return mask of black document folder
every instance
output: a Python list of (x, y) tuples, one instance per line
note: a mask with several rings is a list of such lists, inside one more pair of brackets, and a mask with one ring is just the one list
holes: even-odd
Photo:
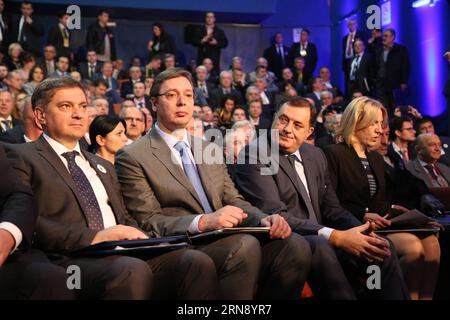
[(440, 229), (429, 225), (430, 222), (434, 221), (434, 220), (417, 210), (411, 210), (407, 212), (396, 216), (389, 219), (392, 225), (387, 228), (381, 230), (377, 230), (376, 233), (382, 234), (395, 233), (405, 232), (414, 233), (436, 233), (440, 231)]
[(201, 244), (214, 241), (218, 239), (229, 235), (238, 234), (250, 234), (260, 239), (269, 239), (269, 235), (270, 227), (238, 227), (236, 228), (226, 228), (205, 232), (193, 235), (189, 235), (189, 239), (192, 244)]
[(118, 255), (124, 255), (142, 258), (149, 258), (171, 251), (187, 247), (189, 239), (184, 235), (180, 236), (174, 236), (153, 238), (136, 240), (130, 240), (108, 241), (85, 247), (71, 252), (70, 256), (95, 256)]

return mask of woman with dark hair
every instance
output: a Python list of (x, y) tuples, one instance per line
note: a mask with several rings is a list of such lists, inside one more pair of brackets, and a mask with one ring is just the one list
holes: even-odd
[(124, 146), (125, 146), (128, 140), (126, 136), (126, 125), (125, 121), (114, 116), (103, 115), (101, 116), (97, 116), (92, 122), (89, 129), (89, 135), (91, 143), (88, 150), (109, 161), (114, 164), (116, 152)]
[(148, 42), (149, 60), (155, 55), (159, 55), (162, 59), (166, 53), (170, 53), (176, 55), (176, 47), (174, 39), (171, 35), (167, 33), (161, 23), (157, 22), (152, 25), (153, 39)]
[(46, 77), (46, 73), (44, 69), (38, 65), (35, 65), (30, 71), (29, 73), (28, 82), (24, 84), (23, 88), (27, 94), (32, 95), (35, 89), (39, 83), (43, 81)]
[(234, 96), (227, 94), (222, 97), (221, 103), (221, 107), (218, 111), (219, 118), (218, 125), (221, 130), (230, 129), (232, 125), (232, 112), (236, 105), (236, 101)]

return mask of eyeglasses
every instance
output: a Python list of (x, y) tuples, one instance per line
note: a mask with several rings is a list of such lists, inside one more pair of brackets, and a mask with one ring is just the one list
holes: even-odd
[(186, 99), (194, 99), (194, 95), (193, 92), (186, 92), (182, 94), (179, 92), (175, 90), (170, 90), (166, 92), (156, 95), (156, 97), (163, 96), (165, 96), (166, 99), (170, 101), (175, 101), (179, 100), (181, 95)]

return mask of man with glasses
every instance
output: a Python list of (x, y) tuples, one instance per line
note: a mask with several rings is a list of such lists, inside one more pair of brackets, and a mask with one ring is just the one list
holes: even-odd
[(404, 169), (406, 163), (414, 158), (416, 153), (412, 145), (416, 138), (415, 134), (416, 132), (413, 123), (410, 118), (404, 116), (399, 117), (394, 117), (389, 125), (390, 129), (390, 138), (392, 142), (388, 149), (388, 156), (396, 168)]
[(128, 107), (121, 110), (119, 117), (125, 120), (126, 124), (126, 135), (129, 139), (127, 143), (128, 145), (139, 139), (145, 131), (144, 117), (141, 111), (136, 107)]
[(270, 228), (270, 236), (273, 240), (262, 240), (261, 244), (250, 234), (235, 234), (219, 239), (213, 239), (202, 245), (198, 245), (193, 248), (207, 254), (216, 266), (219, 282), (218, 297), (222, 299), (252, 299), (257, 291), (257, 297), (279, 299), (297, 299), (309, 271), (310, 259), (310, 250), (305, 240), (298, 235), (292, 234), (286, 221), (277, 214), (269, 216), (252, 206), (237, 192), (223, 161), (223, 150), (215, 150), (217, 158), (207, 158), (205, 150), (214, 148), (212, 144), (187, 134), (186, 127), (193, 116), (194, 104), (193, 84), (190, 73), (182, 69), (172, 68), (161, 73), (156, 77), (151, 93), (153, 108), (157, 115), (157, 121), (149, 134), (129, 146), (122, 149), (116, 156), (116, 166), (126, 206), (130, 214), (139, 221), (141, 227), (146, 230), (153, 229), (159, 236), (190, 233), (196, 234), (224, 228), (266, 226)]

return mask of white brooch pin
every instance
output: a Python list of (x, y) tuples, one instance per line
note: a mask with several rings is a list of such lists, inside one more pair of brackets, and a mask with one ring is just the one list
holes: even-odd
[(446, 150), (448, 148), (448, 144), (444, 144), (443, 146)]
[(100, 172), (104, 173), (108, 172), (106, 170), (102, 165), (98, 164), (97, 163), (97, 168)]

